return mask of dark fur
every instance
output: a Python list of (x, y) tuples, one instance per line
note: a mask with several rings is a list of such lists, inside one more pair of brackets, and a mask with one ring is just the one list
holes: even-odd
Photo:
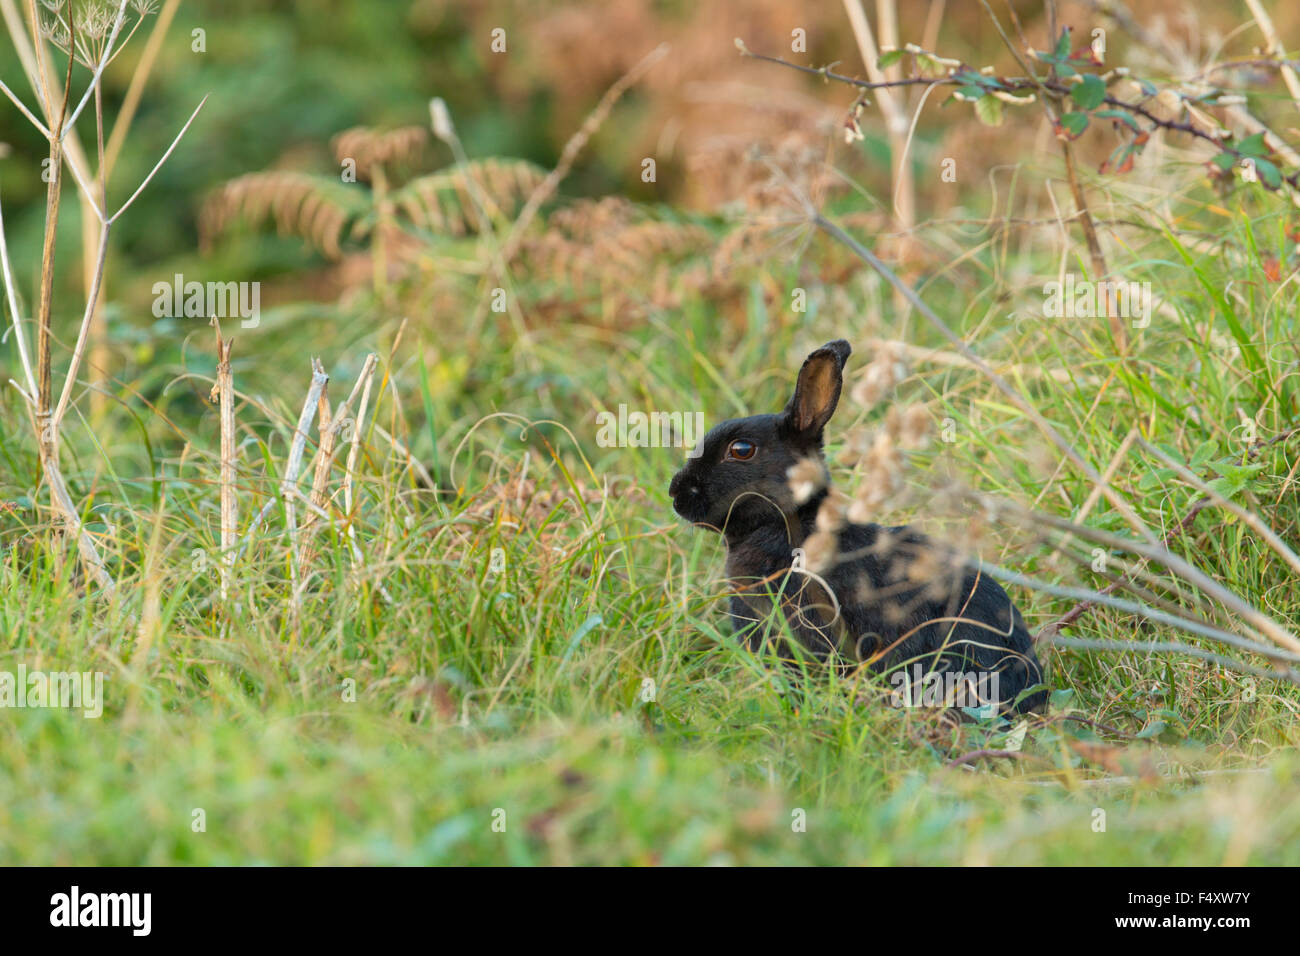
[[(952, 562), (945, 550), (912, 529), (850, 524), (840, 529), (837, 559), (821, 575), (837, 597), (841, 614), (834, 620), (834, 605), (820, 585), (805, 575), (791, 574), (792, 554), (814, 531), (817, 511), (828, 493), (824, 488), (799, 506), (789, 486), (788, 469), (809, 456), (824, 464), (823, 431), (839, 400), (843, 367), (852, 349), (841, 339), (813, 352), (804, 363), (794, 395), (783, 412), (721, 422), (702, 439), (702, 452), (675, 475), (669, 489), (676, 511), (686, 519), (722, 532), (728, 547), (726, 571), (738, 593), (731, 598), (731, 615), (739, 636), (754, 650), (782, 629), (772, 616), (775, 597), (795, 639), (817, 658), (837, 663), (868, 660), (877, 672), (905, 664), (909, 675), (918, 661), (923, 670), (998, 672), (1000, 700), (1009, 705), (1022, 690), (1043, 680), (1023, 618), (999, 583), (974, 567)], [(757, 451), (748, 461), (724, 460), (729, 446), (740, 438), (755, 444)], [(1016, 709), (1022, 712), (1041, 708), (1047, 700), (1045, 690), (1023, 699)], [(918, 581), (916, 567), (935, 569)]]

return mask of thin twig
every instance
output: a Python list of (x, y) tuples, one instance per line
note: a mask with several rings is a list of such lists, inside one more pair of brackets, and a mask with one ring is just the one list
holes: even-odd
[(1191, 645), (1175, 642), (1139, 641), (1127, 641), (1061, 637), (1057, 635), (1049, 635), (1042, 640), (1053, 645), (1089, 650), (1111, 651), (1127, 653), (1145, 652), (1150, 653), (1174, 653), (1205, 660), (1232, 670), (1268, 679), (1284, 679), (1300, 685), (1300, 673), (1293, 668), (1285, 670), (1271, 670), (1228, 658)]
[[(1098, 603), (1135, 614), (1150, 620), (1168, 625), (1187, 632), (1210, 638), (1273, 660), (1293, 664), (1300, 663), (1300, 653), (1282, 650), (1247, 639), (1199, 621), (1159, 611), (1141, 603), (1099, 594), (1084, 589), (1054, 585), (987, 563), (981, 563), (978, 569), (997, 579), (1060, 597), (1087, 597)], [(1300, 685), (1300, 672), (1293, 667), (1271, 676), (1282, 676)], [(1251, 666), (1216, 657), (1215, 659), (1239, 669)], [(1055, 635), (1045, 635), (1041, 641), (1057, 643)], [(1137, 648), (1137, 642), (1113, 642), (1114, 643)]]
[(524, 234), (543, 204), (548, 201), (568, 173), (578, 155), (591, 136), (599, 127), (624, 93), (669, 52), (669, 45), (664, 43), (652, 50), (607, 91), (576, 133), (567, 142), (555, 167), (532, 192), (504, 241), (500, 258), (507, 263), (512, 260), (524, 238)]
[(2, 209), (0, 209), (0, 269), (2, 269), (15, 337), (31, 401), (35, 401), (37, 386), (28, 351), (25, 336), (22, 329), (22, 324), (6, 241)]
[[(1213, 502), (1209, 496), (1203, 496), (1194, 502), (1188, 511), (1170, 531), (1165, 534), (1162, 542), (1166, 549), (1178, 537), (1187, 531), (1200, 513)], [(1040, 630), (1039, 635), (1056, 632), (1073, 624), (1097, 604), (1091, 600), (1086, 600), (1074, 606), (1063, 616)], [(1246, 453), (1247, 460), (1253, 460), (1265, 449), (1286, 440), (1300, 432), (1300, 426), (1294, 426), (1266, 441), (1256, 443)], [(1109, 594), (1122, 585), (1123, 580), (1115, 582), (1101, 590), (1100, 594)]]
[(206, 94), (198, 105), (165, 152), (129, 199), (109, 218), (108, 223), (114, 221), (123, 214), (143, 191), (175, 149), (206, 102), (210, 94)]
[(1260, 536), (1296, 573), (1300, 573), (1300, 557), (1258, 516), (1220, 494), (1188, 468), (1175, 460), (1165, 452), (1143, 439), (1139, 439), (1141, 446), (1162, 461), (1213, 503), (1237, 517)]

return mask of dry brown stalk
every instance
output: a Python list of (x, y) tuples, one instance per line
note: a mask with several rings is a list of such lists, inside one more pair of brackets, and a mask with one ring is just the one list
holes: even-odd
[[(911, 232), (915, 224), (915, 186), (906, 148), (909, 126), (905, 106), (889, 87), (881, 87), (877, 95), (884, 118), (893, 167), (892, 176), (895, 216), (904, 235), (903, 248), (912, 241)], [(879, 69), (879, 47), (860, 0), (844, 0), (844, 6), (869, 78), (874, 84), (898, 80), (902, 75), (897, 65), (889, 68), (888, 75)], [(878, 0), (877, 12), (882, 44), (885, 48), (898, 49), (897, 14), (892, 0)]]
[(298, 547), (298, 532), (296, 512), (297, 490), (296, 484), (301, 467), (309, 429), (329, 380), (319, 359), (312, 358), (313, 375), (312, 382), (296, 427), (285, 472), (280, 487), (280, 497), (284, 504), (286, 521), (290, 542), (290, 580), (291, 596), (289, 613), (292, 638), (296, 644), (299, 634), (300, 610), (300, 557)]
[[(318, 552), (313, 540), (323, 521), (330, 521), (329, 506), (331, 497), (327, 488), (338, 439), (345, 429), (351, 429), (351, 446), (343, 482), (346, 512), (349, 518), (347, 526), (354, 567), (358, 567), (363, 560), (351, 517), (352, 491), (352, 472), (359, 447), (358, 434), (367, 409), (373, 376), (378, 361), (376, 353), (369, 353), (352, 391), (331, 416), (324, 388), (319, 399), (318, 425), (320, 441), (315, 464), (313, 484), (309, 500), (310, 510), (302, 525), (303, 546), (300, 570), (299, 591), (305, 588), (312, 564)], [(361, 397), (360, 409), (355, 420), (351, 416), (351, 408), (357, 401), (359, 393)], [(391, 604), (392, 598), (382, 583), (379, 590)]]
[(234, 389), (230, 358), (234, 340), (223, 341), (219, 324), (214, 318), (213, 323), (216, 328), (218, 359), (214, 389), (220, 404), (221, 455), (220, 468), (221, 524), (220, 594), (224, 602), (228, 597), (237, 544), (237, 506), (235, 490), (235, 436)]
[[(27, 400), (35, 429), (39, 460), (56, 518), (75, 536), (86, 571), (106, 593), (114, 591), (113, 581), (94, 543), (82, 526), (78, 511), (60, 471), (59, 454), (60, 425), (66, 413), (96, 311), (103, 279), (109, 229), (114, 221), (134, 202), (175, 148), (197, 115), (197, 109), (157, 164), (132, 195), (111, 217), (103, 206), (104, 183), (102, 98), (100, 84), (104, 69), (120, 50), (116, 40), (125, 20), (127, 0), (121, 2), (90, 81), (80, 100), (70, 112), (74, 56), (70, 56), (57, 103), (55, 93), (57, 82), (40, 36), (40, 22), (35, 0), (29, 0), (25, 25), (12, 0), (0, 0), (0, 14), (8, 25), (22, 65), (35, 93), (46, 123), (42, 123), (7, 86), (0, 84), (2, 91), (46, 139), (49, 145), (45, 229), (36, 317), (37, 337), (34, 371), (23, 338), (7, 249), (0, 238), (0, 256), (28, 390), (19, 389)], [(76, 181), (83, 205), (100, 224), (98, 253), (93, 271), (89, 275), (86, 307), (60, 398), (54, 404), (52, 374), (52, 300), (57, 232), (62, 192), (62, 172), (66, 165)], [(75, 122), (93, 97), (95, 104), (96, 133), (100, 151), (99, 188), (100, 202), (96, 202), (86, 161), (75, 136)], [(75, 48), (76, 28), (70, 4), (63, 7), (69, 49)]]

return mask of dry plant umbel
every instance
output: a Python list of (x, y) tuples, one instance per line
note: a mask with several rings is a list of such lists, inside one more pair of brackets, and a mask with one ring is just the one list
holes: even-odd
[[(54, 513), (75, 538), (86, 569), (104, 591), (113, 591), (113, 579), (95, 543), (82, 527), (77, 507), (62, 475), (59, 458), (59, 431), (71, 401), (99, 299), (112, 225), (135, 201), (179, 143), (203, 105), (201, 101), (153, 169), (114, 213), (108, 214), (103, 114), (99, 91), (103, 71), (155, 6), (149, 2), (123, 0), (115, 7), (107, 3), (93, 3), (74, 10), (70, 2), (53, 3), (54, 21), (45, 21), (31, 0), (24, 29), (14, 35), (22, 53), (30, 48), (31, 56), (20, 56), (37, 99), (41, 119), (2, 81), (0, 89), (49, 143), (44, 242), (36, 317), (37, 337), (34, 369), (29, 352), (0, 217), (0, 260), (26, 387), (10, 380), (28, 404), (44, 479), (49, 488)], [(64, 169), (71, 171), (83, 201), (99, 224), (95, 265), (91, 273), (84, 312), (59, 398), (53, 398), (53, 297), (57, 235)], [(71, 146), (76, 122), (93, 98), (96, 140), (100, 145), (98, 171), (92, 175), (80, 151)], [(51, 55), (45, 47), (47, 37), (66, 50), (67, 64), (60, 88), (51, 72)], [(92, 74), (80, 99), (73, 103), (74, 67), (80, 61)], [(2, 11), (12, 31), (19, 21), (10, 0), (6, 0)], [(136, 20), (119, 43), (129, 5)]]

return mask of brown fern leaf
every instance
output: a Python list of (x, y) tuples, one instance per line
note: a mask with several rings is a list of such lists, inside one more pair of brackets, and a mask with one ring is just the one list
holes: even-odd
[(200, 246), (206, 251), (210, 249), (213, 241), (235, 221), (241, 220), (255, 226), (273, 217), (280, 235), (300, 236), (333, 260), (341, 257), (340, 243), (346, 224), (366, 210), (369, 199), (331, 179), (289, 171), (273, 171), (248, 174), (229, 181), (206, 201), (200, 214)]
[(350, 160), (355, 162), (358, 177), (369, 181), (375, 166), (406, 165), (414, 164), (423, 151), (429, 135), (422, 126), (408, 126), (390, 130), (378, 130), (360, 125), (335, 135), (331, 142), (335, 157), (340, 163)]
[(598, 291), (604, 303), (616, 309), (633, 304), (627, 290), (649, 288), (648, 302), (658, 307), (668, 307), (680, 302), (682, 295), (701, 286), (700, 274), (681, 268), (682, 264), (709, 251), (713, 241), (708, 230), (695, 224), (656, 220), (627, 199), (608, 197), (598, 201), (580, 200), (551, 214), (544, 234), (524, 242), (525, 261), (533, 274), (575, 290)]
[(462, 236), (479, 231), (479, 205), (490, 220), (500, 222), (517, 210), (545, 177), (544, 169), (522, 160), (492, 158), (468, 163), (414, 179), (393, 193), (392, 201), (411, 224), (439, 235)]

